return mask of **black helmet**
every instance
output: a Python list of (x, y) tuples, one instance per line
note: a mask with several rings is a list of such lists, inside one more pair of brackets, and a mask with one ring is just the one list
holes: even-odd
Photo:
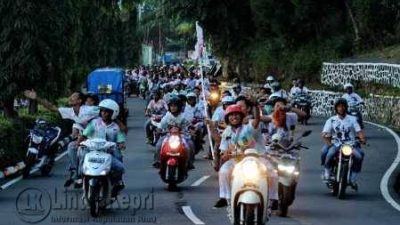
[(168, 102), (168, 109), (170, 112), (170, 105), (171, 105), (175, 104), (178, 108), (178, 111), (181, 112), (183, 107), (183, 106), (182, 102), (180, 98), (174, 96), (174, 97), (171, 98)]
[(336, 114), (337, 112), (337, 106), (341, 104), (344, 105), (346, 113), (348, 109), (348, 103), (346, 99), (344, 98), (338, 98), (335, 102), (334, 107)]

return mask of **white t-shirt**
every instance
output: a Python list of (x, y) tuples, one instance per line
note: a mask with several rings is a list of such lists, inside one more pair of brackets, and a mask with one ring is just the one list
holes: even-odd
[(100, 115), (99, 114), (100, 111), (98, 106), (92, 106), (82, 105), (80, 108), (79, 113), (80, 114), (76, 115), (72, 107), (64, 107), (58, 108), (58, 110), (60, 114), (63, 119), (68, 119), (72, 120), (76, 123), (80, 124), (81, 126), (86, 127), (86, 126), (91, 119), (95, 118)]
[(265, 146), (265, 142), (261, 133), (260, 126), (256, 129), (253, 128), (252, 122), (250, 119), (249, 123), (243, 125), (237, 129), (233, 129), (232, 126), (228, 126), (224, 131), (221, 136), (221, 142), (219, 147), (222, 152), (228, 150), (230, 145), (235, 145), (242, 151), (243, 151), (249, 148), (255, 148), (259, 153), (263, 153), (266, 151)]
[(333, 138), (332, 139), (334, 144), (337, 143), (338, 138), (338, 133), (342, 134), (340, 139), (344, 141), (349, 140), (355, 140), (356, 134), (357, 132), (361, 131), (361, 128), (357, 121), (357, 118), (353, 116), (349, 115), (347, 115), (342, 119), (337, 115), (330, 117), (326, 122), (323, 128), (323, 133), (331, 134)]
[(349, 105), (355, 105), (359, 103), (362, 103), (363, 101), (361, 97), (357, 94), (353, 92), (354, 93), (349, 94), (347, 93), (342, 96), (343, 99), (344, 97), (347, 101)]
[(307, 94), (309, 92), (308, 88), (304, 87), (303, 88), (303, 89), (298, 88), (300, 87), (294, 87), (294, 89), (292, 88), (294, 90), (291, 90), (291, 94), (292, 96), (298, 94), (304, 94), (302, 93)]

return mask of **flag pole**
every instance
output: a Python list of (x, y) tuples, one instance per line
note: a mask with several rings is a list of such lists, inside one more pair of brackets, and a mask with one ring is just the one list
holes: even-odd
[[(204, 62), (203, 58), (205, 50), (205, 48), (202, 40), (201, 42), (200, 42), (202, 46), (197, 46), (200, 47), (200, 55), (199, 59), (200, 63), (199, 62), (200, 68), (201, 80), (203, 81), (201, 82), (202, 88), (202, 92), (204, 108), (204, 115), (206, 115), (206, 117), (209, 117), (208, 112), (207, 100), (205, 94), (204, 78), (203, 74), (203, 70)], [(211, 132), (211, 130), (209, 124), (206, 124), (207, 131), (208, 135), (208, 139), (211, 151), (212, 160), (216, 159), (215, 158), (214, 151), (214, 147), (212, 143)], [(196, 22), (196, 28), (200, 28), (197, 21)], [(198, 42), (200, 41), (198, 40), (197, 40)]]

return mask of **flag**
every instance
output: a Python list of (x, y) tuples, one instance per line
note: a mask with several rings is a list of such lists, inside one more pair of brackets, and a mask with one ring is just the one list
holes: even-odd
[(196, 22), (196, 31), (197, 41), (195, 45), (195, 51), (192, 59), (196, 60), (202, 57), (203, 48), (204, 44), (203, 30), (200, 26), (197, 20)]

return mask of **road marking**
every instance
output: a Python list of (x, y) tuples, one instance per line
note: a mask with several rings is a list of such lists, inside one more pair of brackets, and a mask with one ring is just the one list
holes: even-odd
[[(0, 190), (4, 190), (9, 187), (22, 180), (23, 178), (22, 174), (21, 176), (18, 177), (13, 179), (14, 180), (11, 180), (1, 186), (0, 185)], [(54, 159), (56, 160), (54, 161), (58, 161), (67, 154), (67, 151), (65, 151)], [(32, 174), (38, 171), (40, 169), (36, 168), (33, 168), (30, 172), (30, 174)]]
[(61, 159), (63, 157), (68, 153), (68, 151), (64, 151), (64, 152), (55, 158), (55, 161), (57, 161)]
[(397, 145), (397, 155), (395, 159), (389, 168), (385, 173), (381, 181), (380, 186), (381, 192), (386, 201), (396, 209), (400, 212), (400, 206), (391, 196), (388, 189), (388, 182), (392, 174), (400, 162), (400, 138), (394, 131), (389, 128), (375, 123), (365, 121), (367, 122), (365, 123), (371, 124), (386, 130), (387, 131), (395, 138)]
[(194, 182), (191, 186), (193, 187), (198, 186), (203, 182), (211, 176), (203, 176), (203, 177)]
[(185, 214), (194, 224), (199, 225), (204, 225), (205, 223), (198, 218), (192, 211), (190, 206), (182, 206), (182, 208)]

